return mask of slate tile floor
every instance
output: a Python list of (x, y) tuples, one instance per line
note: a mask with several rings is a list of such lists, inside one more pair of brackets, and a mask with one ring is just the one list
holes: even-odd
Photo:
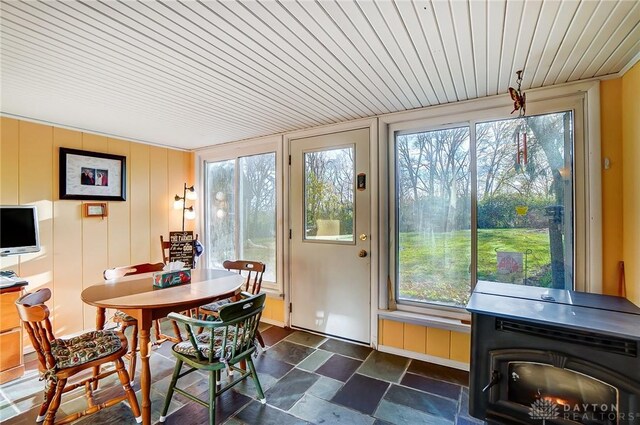
[[(261, 324), (262, 335), (269, 348), (257, 355), (255, 362), (268, 404), (263, 405), (256, 401), (257, 396), (253, 382), (246, 380), (218, 398), (217, 422), (230, 425), (249, 424), (269, 425), (310, 424), (376, 424), (439, 424), (464, 425), (481, 423), (468, 415), (468, 373), (415, 360), (375, 351), (368, 348), (303, 332)], [(0, 422), (7, 425), (22, 424), (33, 424), (42, 398), (43, 383), (39, 381), (35, 356), (28, 356), (27, 372), (23, 378), (0, 386)], [(174, 363), (169, 343), (153, 351), (151, 359), (152, 377), (152, 420), (157, 423)], [(166, 423), (188, 425), (208, 422), (206, 408), (175, 394)], [(131, 424), (136, 423), (127, 404), (122, 403), (83, 419), (75, 423), (85, 425), (104, 424)], [(196, 372), (180, 380), (178, 384), (204, 400), (208, 399), (208, 385), (206, 377)], [(84, 398), (80, 389), (63, 396), (62, 414), (84, 409)], [(101, 390), (96, 393), (97, 402), (120, 390), (116, 376), (101, 385)], [(139, 373), (134, 382), (134, 388), (140, 390)]]

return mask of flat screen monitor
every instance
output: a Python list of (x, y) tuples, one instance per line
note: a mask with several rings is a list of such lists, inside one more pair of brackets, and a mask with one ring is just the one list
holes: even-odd
[(40, 250), (38, 231), (38, 225), (37, 210), (35, 206), (0, 206), (0, 256), (4, 256), (36, 252)]

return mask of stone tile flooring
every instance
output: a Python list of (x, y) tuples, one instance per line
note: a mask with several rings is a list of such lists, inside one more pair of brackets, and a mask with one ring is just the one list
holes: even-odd
[[(263, 405), (256, 401), (257, 394), (253, 383), (249, 378), (218, 398), (216, 422), (231, 425), (243, 424), (276, 425), (301, 424), (439, 424), (464, 425), (482, 423), (468, 416), (468, 373), (411, 359), (375, 351), (368, 348), (303, 332), (261, 324), (262, 335), (268, 347), (255, 358), (255, 363), (268, 403)], [(43, 383), (39, 381), (35, 356), (29, 356), (25, 377), (0, 386), (0, 421), (3, 425), (33, 424), (42, 398)], [(166, 343), (153, 352), (151, 359), (152, 382), (152, 419), (155, 424), (158, 420), (174, 364), (170, 344)], [(173, 398), (166, 424), (208, 424), (207, 409), (177, 394)], [(134, 424), (133, 415), (125, 402), (75, 422), (82, 425), (103, 424)], [(208, 399), (208, 381), (205, 375), (195, 372), (179, 380), (178, 385), (204, 400)], [(59, 418), (68, 413), (84, 409), (83, 390), (79, 389), (64, 395)], [(98, 402), (121, 390), (114, 375), (102, 383), (100, 391), (95, 393)], [(140, 389), (139, 371), (133, 384), (135, 389)]]

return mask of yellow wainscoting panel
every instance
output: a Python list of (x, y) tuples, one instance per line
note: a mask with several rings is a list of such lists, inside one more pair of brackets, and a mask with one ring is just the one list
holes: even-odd
[[(79, 297), (83, 287), (102, 282), (102, 271), (108, 267), (159, 260), (159, 228), (166, 234), (169, 229), (170, 200), (184, 182), (193, 182), (193, 154), (164, 148), (153, 148), (147, 145), (3, 117), (0, 122), (0, 203), (5, 204), (35, 204), (38, 208), (41, 245), (42, 249), (39, 253), (3, 258), (0, 262), (0, 267), (13, 269), (29, 282), (28, 292), (44, 286), (53, 290), (53, 297), (49, 304), (56, 333), (60, 336), (95, 327), (95, 310), (84, 305)], [(127, 156), (127, 200), (108, 202), (109, 216), (103, 220), (99, 217), (83, 218), (82, 210), (83, 201), (59, 199), (59, 147), (112, 153)], [(167, 172), (167, 156), (179, 164), (170, 177)], [(156, 228), (151, 238), (151, 217), (157, 217)], [(164, 157), (164, 163), (156, 164), (157, 156)], [(153, 186), (153, 201), (150, 193)]]
[(426, 352), (427, 335), (426, 328), (423, 326), (406, 323), (404, 325), (403, 349), (415, 352), (425, 354)]
[(383, 325), (382, 332), (382, 339), (385, 345), (397, 348), (403, 349), (404, 345), (404, 324), (400, 322), (385, 320)]
[(466, 333), (451, 331), (450, 344), (450, 359), (461, 362), (470, 363), (470, 334)]
[(404, 350), (457, 361), (465, 363), (469, 363), (470, 355), (470, 335), (466, 333), (458, 332), (384, 319), (379, 319), (378, 324), (378, 340), (380, 345), (403, 349)]
[(449, 358), (450, 354), (450, 331), (442, 329), (434, 328), (427, 328), (427, 347), (426, 354), (444, 358)]
[(284, 300), (277, 298), (273, 298), (267, 297), (266, 302), (265, 309), (263, 313), (263, 318), (284, 323), (285, 319), (284, 314)]

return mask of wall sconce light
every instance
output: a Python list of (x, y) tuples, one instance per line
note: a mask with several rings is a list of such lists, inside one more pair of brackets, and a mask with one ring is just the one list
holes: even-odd
[(193, 185), (188, 188), (185, 182), (184, 185), (183, 196), (175, 195), (174, 200), (174, 209), (182, 209), (182, 231), (184, 231), (184, 227), (185, 219), (192, 220), (196, 218), (196, 213), (192, 206), (187, 207), (185, 203), (185, 199), (193, 200), (197, 199), (197, 194)]

